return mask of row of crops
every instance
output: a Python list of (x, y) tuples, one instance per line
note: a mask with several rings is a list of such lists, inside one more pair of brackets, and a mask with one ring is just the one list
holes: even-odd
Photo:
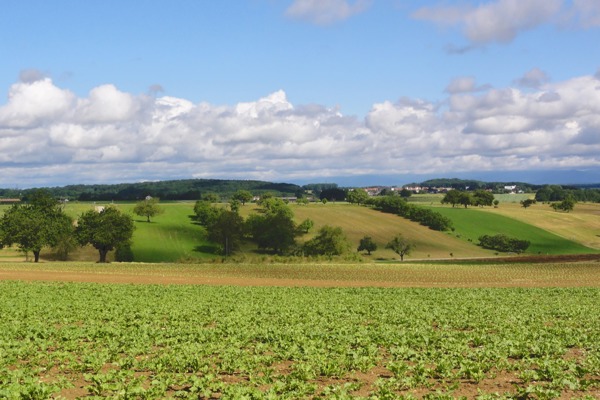
[(520, 398), (596, 398), (600, 393), (600, 289), (374, 289), (263, 288), (143, 285), (111, 285), (72, 283), (28, 283), (4, 281), (0, 285), (0, 399), (34, 399), (92, 397), (133, 398), (245, 398), (249, 399), (352, 398), (390, 399), (405, 398), (477, 398), (481, 399)]

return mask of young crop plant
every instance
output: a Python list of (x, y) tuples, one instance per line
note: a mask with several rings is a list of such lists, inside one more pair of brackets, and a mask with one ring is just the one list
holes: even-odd
[(271, 399), (362, 398), (482, 398), (597, 398), (600, 393), (600, 339), (595, 327), (600, 325), (599, 288), (487, 289), (417, 289), (199, 286), (187, 285), (118, 285), (79, 283), (1, 281), (0, 286), (0, 399), (88, 398), (242, 398)]

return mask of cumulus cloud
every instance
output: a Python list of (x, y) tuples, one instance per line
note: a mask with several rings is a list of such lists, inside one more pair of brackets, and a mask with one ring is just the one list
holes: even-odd
[(490, 43), (509, 43), (520, 33), (534, 28), (545, 23), (554, 22), (563, 6), (563, 0), (497, 0), (485, 2), (477, 6), (471, 5), (448, 6), (444, 5), (420, 8), (413, 14), (413, 18), (432, 22), (442, 26), (459, 27), (467, 39), (478, 46)]
[(354, 15), (364, 12), (370, 6), (371, 0), (356, 0), (353, 2), (346, 0), (295, 0), (286, 11), (286, 16), (296, 19), (303, 20), (319, 25), (328, 25), (343, 20), (347, 19)]
[(538, 68), (534, 68), (525, 74), (514, 82), (519, 86), (527, 88), (534, 88), (536, 89), (541, 87), (545, 83), (549, 81), (548, 75), (543, 71)]
[(480, 91), (491, 89), (490, 85), (485, 85), (477, 86), (475, 78), (471, 77), (459, 77), (452, 80), (444, 91), (450, 94), (462, 93)]
[(364, 120), (343, 115), (339, 109), (318, 105), (293, 105), (283, 89), (250, 102), (227, 105), (196, 103), (176, 97), (154, 97), (123, 92), (113, 85), (102, 85), (92, 89), (86, 97), (79, 97), (55, 84), (48, 78), (16, 83), (10, 88), (7, 102), (0, 106), (0, 165), (3, 170), (3, 181), (21, 184), (85, 183), (199, 177), (286, 180), (365, 174), (444, 173), (454, 171), (477, 171), (599, 167), (600, 148), (600, 92), (596, 78), (590, 75), (559, 82), (545, 82), (543, 89), (494, 88), (478, 86), (472, 78), (457, 78), (447, 87), (448, 98), (438, 103), (409, 98), (374, 104)]

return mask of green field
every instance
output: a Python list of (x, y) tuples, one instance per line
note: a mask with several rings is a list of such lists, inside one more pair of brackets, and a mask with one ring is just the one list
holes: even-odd
[[(494, 209), (482, 210), (476, 208), (448, 207), (436, 207), (435, 210), (450, 218), (453, 222), (455, 227), (453, 234), (461, 239), (477, 243), (480, 236), (485, 235), (505, 234), (511, 237), (530, 241), (531, 245), (526, 252), (532, 254), (581, 254), (597, 252), (598, 250), (559, 236), (548, 231), (513, 218), (493, 212)], [(548, 215), (553, 211), (547, 210)]]
[[(385, 249), (385, 245), (394, 235), (401, 233), (414, 241), (417, 247), (406, 259), (424, 259), (490, 257), (494, 256), (494, 252), (476, 246), (478, 237), (484, 234), (504, 233), (522, 239), (530, 240), (532, 244), (528, 252), (535, 254), (573, 254), (593, 252), (600, 249), (600, 204), (578, 204), (573, 213), (557, 213), (545, 205), (536, 205), (526, 210), (516, 204), (501, 204), (499, 208), (473, 209), (454, 208), (433, 204), (436, 209), (454, 220), (456, 231), (451, 233), (440, 233), (394, 215), (382, 213), (369, 208), (341, 202), (324, 204), (318, 203), (305, 206), (290, 204), (298, 223), (308, 217), (316, 223), (311, 233), (299, 238), (300, 242), (310, 239), (322, 225), (341, 226), (355, 250), (362, 236), (371, 236), (380, 248), (370, 256), (363, 255), (364, 261), (391, 260), (398, 257), (393, 252)], [(214, 252), (214, 247), (206, 241), (206, 231), (192, 220), (193, 202), (163, 202), (165, 212), (147, 223), (144, 218), (132, 215), (136, 226), (132, 248), (136, 261), (151, 262), (172, 262), (183, 260), (220, 258)], [(74, 217), (97, 205), (89, 203), (71, 203), (65, 206), (65, 211)], [(96, 260), (97, 252), (89, 247), (72, 252), (71, 260)], [(18, 260), (24, 257), (14, 249), (2, 249), (0, 253), (0, 260)], [(262, 257), (253, 244), (249, 243), (242, 247), (241, 255), (248, 257)], [(134, 205), (130, 203), (114, 205), (127, 213), (131, 213)], [(242, 206), (242, 213), (245, 217), (255, 210), (256, 205)], [(43, 250), (41, 259), (53, 259), (50, 250)]]
[(592, 399), (600, 396), (600, 321), (600, 289), (378, 289), (252, 288), (221, 286), (104, 285), (100, 284), (0, 282), (0, 399), (95, 398), (136, 399), (176, 398), (181, 399), (418, 399), (551, 399), (555, 398)]

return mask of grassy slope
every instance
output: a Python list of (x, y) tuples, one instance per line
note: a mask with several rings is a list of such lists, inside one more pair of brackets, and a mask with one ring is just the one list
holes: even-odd
[(369, 208), (345, 203), (312, 204), (307, 206), (292, 206), (297, 220), (301, 221), (306, 218), (312, 219), (315, 223), (314, 233), (321, 226), (325, 225), (340, 226), (344, 231), (355, 249), (363, 235), (371, 236), (379, 248), (371, 257), (398, 258), (392, 251), (384, 249), (385, 245), (394, 235), (401, 233), (415, 242), (416, 248), (407, 259), (416, 258), (448, 258), (452, 252), (455, 257), (466, 257), (489, 256), (493, 254), (470, 243), (459, 240), (452, 235), (431, 230), (425, 227), (397, 216), (376, 211)]
[(569, 213), (559, 212), (551, 210), (548, 204), (537, 204), (525, 209), (518, 204), (501, 204), (498, 209), (488, 208), (483, 210), (506, 216), (538, 227), (551, 232), (566, 239), (574, 241), (595, 249), (600, 249), (600, 204), (592, 203), (578, 203), (575, 207), (574, 211)]
[[(531, 246), (526, 253), (541, 254), (577, 254), (594, 252), (594, 250), (579, 243), (566, 239), (555, 234), (517, 219), (511, 218), (495, 211), (500, 210), (491, 208), (483, 210), (475, 208), (466, 209), (459, 207), (438, 207), (434, 209), (453, 220), (456, 230), (455, 234), (460, 235), (461, 239), (477, 242), (479, 236), (484, 235), (505, 234), (509, 236), (531, 241)], [(550, 209), (539, 218), (547, 218), (550, 213)]]
[[(481, 249), (473, 244), (481, 234), (504, 233), (532, 241), (531, 253), (566, 254), (590, 252), (590, 249), (572, 241), (600, 249), (600, 205), (577, 205), (574, 213), (556, 213), (546, 205), (539, 204), (526, 210), (515, 204), (501, 203), (500, 208), (470, 209), (453, 209), (449, 207), (435, 207), (456, 221), (457, 232), (451, 233), (436, 232), (394, 215), (374, 211), (368, 208), (342, 203), (329, 203), (325, 205), (319, 203), (306, 206), (291, 205), (298, 222), (308, 217), (316, 223), (312, 235), (324, 224), (342, 227), (355, 249), (364, 235), (372, 236), (379, 248), (370, 258), (396, 258), (395, 254), (383, 247), (396, 233), (402, 233), (416, 242), (416, 250), (406, 259), (425, 258), (448, 258), (452, 252), (454, 257), (467, 257), (490, 256), (493, 252)], [(205, 241), (203, 228), (192, 223), (189, 217), (192, 213), (193, 203), (162, 203), (165, 213), (153, 219), (153, 223), (147, 223), (144, 218), (134, 216), (136, 227), (133, 249), (137, 261), (155, 262), (160, 261), (177, 261), (184, 257), (195, 258), (214, 257)], [(88, 203), (79, 204), (73, 203), (66, 206), (66, 212), (74, 217), (95, 206)], [(75, 251), (72, 258), (76, 260), (95, 260), (98, 254), (90, 248)], [(12, 249), (5, 249), (0, 252), (0, 260), (22, 260), (23, 256)], [(134, 204), (119, 204), (115, 206), (130, 213)], [(247, 215), (254, 209), (254, 205), (247, 205), (242, 208), (242, 214)], [(249, 244), (244, 250), (251, 253), (255, 247)], [(310, 234), (299, 239), (304, 240), (311, 238)], [(553, 235), (546, 231), (552, 231), (558, 235)], [(466, 240), (472, 238), (473, 243)]]

